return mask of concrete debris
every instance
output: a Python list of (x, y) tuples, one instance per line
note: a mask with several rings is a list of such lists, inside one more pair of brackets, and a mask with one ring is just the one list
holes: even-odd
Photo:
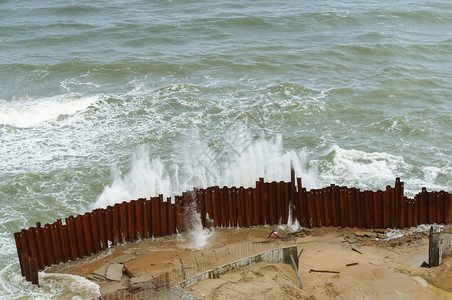
[(107, 271), (108, 267), (110, 264), (108, 263), (104, 265), (103, 266), (96, 270), (92, 273), (92, 277), (93, 277), (99, 280), (107, 280)]
[(112, 259), (108, 261), (109, 263), (114, 264), (116, 263), (121, 264), (135, 259), (136, 257), (134, 255), (130, 254), (126, 254), (119, 256)]
[(138, 284), (144, 283), (152, 280), (152, 275), (145, 275), (147, 276), (135, 277), (130, 279), (130, 285), (132, 286)]
[(104, 295), (110, 294), (115, 292), (126, 288), (125, 284), (121, 282), (117, 282), (119, 283), (115, 283), (105, 286), (101, 287), (100, 290), (101, 294)]
[(123, 264), (112, 263), (108, 267), (106, 276), (108, 280), (115, 281), (121, 281), (122, 276), (123, 272)]
[(358, 231), (354, 233), (356, 235), (354, 236), (362, 237), (366, 237), (377, 238), (378, 236), (379, 235), (375, 232), (362, 231)]
[(150, 252), (149, 250), (145, 249), (139, 249), (135, 251), (135, 255), (137, 256), (149, 254)]

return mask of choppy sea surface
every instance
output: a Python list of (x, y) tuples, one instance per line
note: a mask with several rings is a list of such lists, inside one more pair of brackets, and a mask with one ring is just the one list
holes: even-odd
[(322, 187), (332, 183), (375, 190), (394, 184), (396, 176), (405, 182), (406, 194), (411, 197), (425, 186), (429, 190), (452, 190), (452, 2), (438, 0), (416, 1), (334, 1), (330, 0), (310, 1), (229, 1), (163, 1), (17, 1), (0, 1), (0, 299), (52, 299), (64, 297), (89, 298), (97, 293), (96, 286), (83, 279), (72, 276), (40, 273), (41, 289), (21, 278), (13, 233), (41, 222), (46, 223), (121, 201), (164, 194), (170, 196), (195, 186), (252, 186), (260, 176), (268, 180), (290, 180), (290, 161), (307, 188)]

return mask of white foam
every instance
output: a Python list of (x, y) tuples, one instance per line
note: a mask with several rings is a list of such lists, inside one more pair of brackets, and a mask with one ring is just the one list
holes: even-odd
[(196, 211), (196, 206), (194, 202), (187, 208), (189, 210), (185, 212), (185, 221), (187, 225), (187, 231), (185, 235), (187, 237), (183, 241), (184, 247), (190, 249), (196, 250), (200, 250), (207, 245), (209, 237), (213, 236), (214, 228), (203, 228), (201, 217), (200, 213)]
[(374, 152), (370, 153), (363, 151), (352, 149), (344, 149), (334, 144), (329, 150), (326, 158), (311, 161), (310, 165), (318, 168), (319, 176), (325, 184), (333, 183), (346, 185), (352, 187), (359, 187), (367, 189), (372, 189), (377, 188), (382, 189), (388, 184), (393, 182), (396, 177), (401, 177), (409, 171), (412, 166), (405, 162), (404, 157), (397, 156), (382, 152)]
[(51, 273), (39, 272), (39, 276), (40, 286), (44, 291), (59, 297), (65, 296), (74, 298), (79, 299), (92, 299), (101, 295), (100, 291), (100, 287), (96, 283), (92, 282), (85, 278), (80, 276), (69, 274)]
[(170, 181), (169, 177), (166, 173), (163, 162), (157, 158), (150, 161), (148, 148), (143, 146), (138, 149), (131, 161), (131, 171), (122, 178), (119, 170), (114, 167), (112, 171), (113, 183), (109, 186), (105, 187), (103, 192), (98, 198), (94, 205), (95, 208), (104, 207), (125, 201), (134, 200), (139, 198), (155, 196), (159, 194), (170, 195)]
[(23, 128), (32, 127), (43, 122), (53, 120), (62, 115), (72, 115), (79, 111), (87, 109), (91, 105), (98, 101), (98, 96), (86, 97), (81, 97), (74, 94), (65, 94), (51, 97), (36, 99), (25, 99), (8, 102), (9, 101), (0, 101), (0, 124)]
[(93, 207), (103, 207), (125, 201), (162, 194), (166, 197), (181, 193), (186, 190), (191, 190), (195, 187), (204, 188), (210, 186), (235, 186), (254, 187), (257, 180), (262, 176), (267, 181), (290, 181), (290, 166), (292, 161), (297, 177), (303, 177), (303, 186), (310, 188), (319, 186), (316, 173), (312, 171), (306, 171), (307, 158), (305, 150), (297, 152), (293, 151), (284, 151), (282, 145), (282, 139), (280, 135), (272, 139), (263, 139), (253, 140), (247, 130), (235, 130), (224, 139), (220, 151), (202, 139), (197, 131), (192, 131), (185, 135), (185, 139), (176, 147), (181, 148), (175, 150), (176, 155), (172, 165), (165, 164), (163, 160), (159, 159), (150, 160), (149, 150), (145, 147), (141, 147), (133, 157), (131, 161), (131, 170), (122, 178), (119, 170), (113, 169), (112, 174), (113, 180), (112, 185), (106, 186)]

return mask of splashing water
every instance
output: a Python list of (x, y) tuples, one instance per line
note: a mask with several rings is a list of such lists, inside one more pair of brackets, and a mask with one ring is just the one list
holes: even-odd
[(198, 250), (202, 249), (208, 242), (208, 238), (212, 236), (214, 232), (214, 228), (203, 228), (201, 217), (201, 214), (197, 211), (195, 202), (192, 202), (184, 212), (185, 220), (184, 220), (187, 227), (187, 232), (186, 237), (188, 238), (182, 242), (186, 243), (185, 247), (189, 249)]

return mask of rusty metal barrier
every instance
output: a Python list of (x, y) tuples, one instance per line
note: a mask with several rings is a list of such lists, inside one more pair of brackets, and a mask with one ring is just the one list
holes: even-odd
[(97, 209), (78, 216), (65, 218), (65, 223), (60, 219), (51, 224), (45, 224), (42, 228), (41, 223), (14, 234), (22, 275), (34, 284), (39, 284), (38, 271), (52, 265), (73, 260), (94, 254), (117, 244), (185, 232), (184, 215), (193, 213), (187, 209), (193, 205), (200, 214), (203, 227), (242, 227), (292, 222), (297, 220), (302, 227), (332, 226), (370, 228), (404, 228), (429, 223), (452, 224), (452, 196), (445, 191), (429, 192), (425, 188), (411, 200), (404, 196), (404, 183), (397, 177), (394, 188), (388, 185), (384, 191), (361, 191), (355, 188), (342, 187), (334, 185), (320, 189), (307, 190), (303, 188), (301, 178), (296, 178), (293, 169), (291, 175), (291, 182), (264, 182), (264, 178), (259, 178), (254, 188), (216, 186), (184, 192), (181, 196), (175, 196), (175, 201), (171, 204), (171, 198), (164, 199), (163, 194), (149, 199), (142, 198)]

